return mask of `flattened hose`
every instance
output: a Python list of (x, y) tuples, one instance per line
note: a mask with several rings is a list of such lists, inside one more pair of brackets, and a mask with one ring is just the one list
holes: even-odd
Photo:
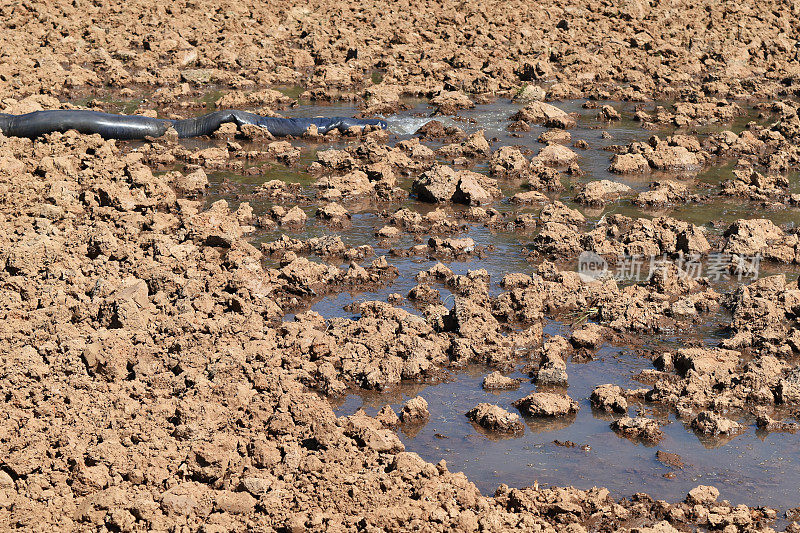
[(385, 121), (374, 119), (357, 119), (345, 117), (310, 118), (273, 118), (237, 110), (221, 110), (193, 118), (178, 120), (159, 119), (135, 115), (118, 115), (87, 110), (44, 110), (21, 115), (0, 114), (0, 132), (7, 136), (35, 138), (48, 133), (75, 130), (84, 134), (98, 134), (107, 139), (133, 140), (148, 137), (161, 137), (169, 127), (173, 127), (181, 138), (209, 135), (218, 129), (221, 124), (234, 123), (238, 126), (248, 124), (266, 128), (272, 135), (278, 137), (303, 135), (311, 125), (315, 125), (320, 135), (336, 129), (342, 132), (353, 126), (378, 126), (385, 129), (387, 125)]

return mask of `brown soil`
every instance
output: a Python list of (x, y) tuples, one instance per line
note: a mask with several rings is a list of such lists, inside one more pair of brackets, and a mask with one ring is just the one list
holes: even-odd
[[(635, 201), (648, 207), (702, 200), (680, 175), (735, 157), (738, 171), (714, 194), (746, 200), (800, 204), (781, 174), (798, 167), (800, 73), (796, 3), (771, 0), (754, 5), (711, 2), (507, 2), (494, 6), (453, 2), (227, 2), (78, 1), (12, 2), (0, 7), (0, 112), (17, 114), (47, 108), (71, 108), (81, 97), (89, 108), (108, 109), (100, 97), (130, 99), (145, 95), (138, 112), (179, 117), (201, 112), (210, 91), (226, 91), (208, 103), (278, 114), (296, 103), (275, 87), (303, 85), (305, 99), (356, 101), (365, 115), (395, 113), (409, 96), (429, 98), (438, 115), (452, 115), (503, 95), (521, 103), (512, 130), (526, 133), (534, 123), (550, 128), (537, 155), (437, 122), (427, 123), (418, 138), (440, 141), (435, 150), (414, 140), (391, 146), (384, 131), (348, 131), (346, 147), (325, 148), (340, 137), (309, 135), (303, 142), (321, 145), (309, 162), (294, 145), (225, 126), (203, 148), (179, 143), (172, 135), (135, 145), (68, 132), (34, 141), (0, 136), (0, 382), (5, 393), (0, 419), (0, 528), (29, 530), (488, 531), (684, 530), (691, 528), (766, 530), (776, 511), (718, 501), (719, 490), (700, 485), (682, 502), (657, 501), (642, 493), (616, 501), (602, 488), (499, 486), (494, 496), (483, 496), (467, 477), (405, 451), (395, 427), (411, 432), (431, 416), (422, 396), (408, 401), (402, 410), (337, 417), (326, 398), (357, 388), (383, 391), (409, 380), (438, 380), (443, 370), (478, 363), (503, 373), (514, 367), (519, 349), (530, 351), (533, 378), (541, 385), (564, 385), (568, 357), (587, 358), (606, 338), (689, 327), (723, 307), (733, 314), (720, 347), (686, 348), (657, 355), (651, 388), (642, 394), (600, 381), (591, 401), (598, 410), (621, 413), (633, 399), (667, 405), (701, 434), (731, 435), (742, 427), (727, 412), (749, 412), (764, 431), (796, 432), (798, 424), (772, 419), (776, 408), (796, 409), (800, 403), (800, 287), (781, 273), (721, 295), (705, 281), (687, 280), (676, 267), (663, 267), (647, 282), (621, 286), (613, 280), (586, 281), (561, 265), (588, 249), (601, 255), (760, 254), (775, 265), (800, 263), (798, 231), (755, 217), (735, 221), (716, 239), (692, 223), (666, 216), (650, 219), (613, 215), (591, 226), (582, 213), (546, 196), (563, 188), (562, 173), (581, 174), (570, 141), (576, 118), (548, 101), (575, 98), (646, 102), (634, 115), (644, 128), (727, 124), (741, 116), (744, 101), (763, 101), (774, 122), (698, 138), (690, 132), (614, 147), (608, 165), (622, 175), (671, 171), (674, 181), (658, 180)], [(493, 297), (486, 269), (457, 274), (441, 263), (419, 274), (410, 294), (422, 316), (383, 301), (363, 301), (351, 308), (357, 318), (325, 318), (307, 307), (323, 295), (387, 286), (397, 278), (396, 257), (422, 256), (445, 260), (486, 257), (493, 251), (463, 234), (466, 222), (539, 231), (530, 243), (536, 274), (508, 273)], [(205, 202), (210, 172), (220, 170), (247, 171), (253, 160), (300, 168), (313, 178), (308, 187), (272, 179), (251, 194), (276, 201), (268, 212), (256, 214), (249, 203)], [(380, 239), (418, 238), (391, 249), (390, 259), (336, 237), (276, 238), (257, 247), (248, 237), (258, 228), (296, 229), (318, 223), (347, 230), (359, 200), (382, 207), (386, 226), (374, 228)], [(524, 416), (562, 418), (578, 412), (578, 402), (561, 393), (535, 392), (516, 401)], [(467, 415), (485, 430), (516, 434), (522, 427), (517, 414), (483, 403)], [(663, 437), (658, 421), (626, 416), (610, 423), (625, 438), (653, 443)], [(598, 180), (571, 195), (587, 206), (601, 206), (630, 192), (612, 182)], [(543, 319), (583, 314), (601, 325), (577, 326), (569, 336), (543, 337)], [(513, 204), (535, 204), (537, 213), (496, 211), (503, 184), (525, 183)], [(399, 204), (411, 194), (440, 207), (423, 213)], [(485, 387), (513, 389), (519, 381), (492, 374)], [(614, 106), (598, 107), (599, 125), (621, 119)], [(452, 302), (439, 301), (435, 283), (453, 292)], [(679, 469), (683, 462), (665, 453), (658, 460)], [(676, 100), (668, 109), (653, 100)]]

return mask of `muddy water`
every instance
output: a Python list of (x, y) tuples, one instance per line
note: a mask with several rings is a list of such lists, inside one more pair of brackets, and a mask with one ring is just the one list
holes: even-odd
[[(485, 392), (480, 384), (488, 369), (475, 366), (451, 372), (446, 382), (435, 384), (407, 384), (389, 393), (358, 392), (332, 401), (341, 416), (363, 407), (370, 415), (389, 402), (397, 411), (407, 399), (421, 393), (428, 402), (432, 417), (425, 426), (400, 433), (406, 448), (431, 461), (446, 460), (451, 470), (462, 471), (488, 495), (502, 482), (514, 486), (542, 484), (608, 487), (617, 497), (644, 491), (658, 499), (679, 500), (696, 484), (713, 484), (732, 502), (788, 508), (800, 502), (800, 439), (792, 435), (756, 432), (753, 420), (738, 418), (749, 427), (746, 433), (729, 440), (708, 440), (697, 436), (671, 412), (645, 404), (631, 404), (629, 415), (640, 413), (660, 419), (666, 437), (656, 446), (647, 446), (618, 437), (609, 427), (612, 417), (591, 410), (588, 398), (594, 386), (609, 382), (630, 388), (644, 387), (633, 378), (639, 371), (653, 367), (649, 359), (624, 346), (604, 345), (590, 362), (568, 362), (569, 394), (582, 405), (576, 417), (553, 421), (527, 420), (524, 435), (504, 440), (471, 424), (463, 414), (480, 402), (490, 402), (516, 413), (510, 403), (536, 389), (522, 370), (528, 355), (521, 352), (518, 369), (510, 375), (524, 379), (517, 391)], [(585, 176), (564, 178), (566, 190), (552, 196), (573, 206), (574, 187), (589, 180), (606, 179), (623, 182), (635, 189), (631, 196), (648, 187), (655, 175), (622, 177), (610, 174), (607, 146), (645, 140), (654, 134), (630, 119), (611, 124), (595, 120), (597, 111), (582, 109), (579, 102), (565, 102), (558, 106), (581, 115), (578, 126), (570, 131), (573, 141), (585, 140), (591, 148), (578, 151)], [(637, 209), (627, 197), (596, 211), (580, 207), (592, 223), (611, 213), (650, 217), (664, 213), (718, 231), (737, 218), (763, 216), (779, 223), (793, 224), (799, 218), (797, 209), (756, 212), (753, 204), (735, 200), (717, 200), (701, 205), (681, 205), (654, 213)], [(493, 294), (499, 292), (498, 282), (506, 272), (534, 272), (521, 252), (532, 235), (490, 230), (474, 224), (467, 233), (480, 245), (496, 247), (486, 259), (448, 263), (456, 274), (483, 267), (491, 273)], [(543, 127), (514, 138), (505, 129), (510, 115), (519, 107), (505, 100), (462, 112), (458, 120), (439, 118), (471, 132), (482, 128), (495, 149), (503, 145), (516, 145), (536, 151), (542, 146), (536, 140)], [(314, 302), (311, 308), (325, 316), (352, 316), (343, 308), (354, 302), (386, 298), (394, 292), (405, 296), (415, 284), (414, 275), (436, 263), (423, 258), (389, 258), (401, 273), (394, 283), (375, 292), (355, 294), (341, 293)], [(306, 238), (335, 232), (349, 245), (371, 244), (379, 256), (389, 251), (372, 237), (384, 223), (375, 205), (344, 203), (353, 214), (352, 225), (339, 231), (313, 223), (291, 236)], [(281, 179), (309, 186), (314, 179), (302, 171), (266, 163), (258, 177), (212, 172), (210, 202), (223, 197), (235, 206), (239, 202), (231, 192), (246, 193), (268, 179)], [(727, 319), (723, 312), (705, 324), (690, 330), (643, 339), (642, 348), (655, 350), (679, 347), (689, 338), (714, 346), (723, 336), (718, 325)], [(413, 109), (388, 118), (393, 142), (405, 139), (428, 120), (431, 110), (422, 102), (412, 102)], [(698, 191), (711, 190), (732, 174), (732, 162), (723, 162), (700, 172), (679, 177), (696, 183)], [(359, 110), (347, 103), (328, 106), (302, 105), (285, 113), (290, 116), (355, 115)], [(678, 454), (684, 463), (682, 467), (664, 465), (655, 458), (658, 450)], [(327, 149), (338, 145), (308, 145), (299, 141), (304, 161), (312, 161), (317, 149)], [(569, 334), (569, 325), (548, 321), (546, 334)], [(256, 233), (255, 241), (268, 241), (279, 237), (284, 230)], [(794, 269), (764, 265), (763, 273), (785, 272), (796, 278)], [(271, 203), (249, 200), (258, 215), (269, 209)], [(411, 236), (404, 235), (390, 246), (407, 247), (415, 243)], [(754, 112), (726, 128), (739, 129), (756, 116)], [(633, 105), (613, 103), (627, 118), (632, 115)], [(432, 208), (411, 199), (406, 204), (422, 212)], [(398, 305), (419, 314), (419, 310), (406, 301)], [(441, 298), (448, 304), (448, 291), (440, 286)], [(494, 206), (502, 210), (513, 208), (505, 201)], [(306, 212), (313, 221), (315, 206), (307, 206)], [(798, 188), (797, 175), (791, 177), (793, 190)], [(520, 189), (505, 187), (507, 197)], [(722, 291), (733, 290), (731, 285), (717, 287)], [(663, 138), (671, 131), (654, 132)], [(408, 190), (410, 178), (401, 184)]]

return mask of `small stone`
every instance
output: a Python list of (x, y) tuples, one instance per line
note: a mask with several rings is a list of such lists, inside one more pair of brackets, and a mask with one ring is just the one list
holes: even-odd
[(407, 401), (404, 405), (400, 415), (402, 422), (411, 424), (420, 423), (429, 419), (430, 415), (427, 402), (422, 396), (418, 396)]
[(642, 417), (625, 417), (611, 423), (611, 427), (614, 431), (629, 439), (636, 440), (640, 440), (649, 443), (656, 443), (663, 437), (663, 433), (660, 428), (658, 422), (654, 420)]
[(485, 390), (494, 390), (515, 389), (519, 387), (521, 380), (504, 376), (499, 372), (495, 371), (487, 375), (484, 379), (482, 385)]
[(624, 184), (615, 182), (608, 180), (597, 180), (587, 183), (584, 187), (575, 197), (575, 201), (579, 203), (594, 206), (601, 206), (610, 201), (617, 199), (621, 195), (630, 192), (631, 188)]
[(538, 161), (546, 165), (560, 167), (565, 167), (577, 159), (577, 154), (568, 147), (557, 144), (550, 144), (541, 149), (539, 153), (534, 157), (534, 161)]
[(615, 120), (621, 120), (621, 115), (615, 108), (610, 105), (604, 105), (601, 109), (600, 115), (602, 119), (610, 121)]
[(690, 490), (685, 501), (691, 505), (711, 505), (717, 502), (720, 493), (718, 489), (712, 486), (700, 485)]
[(729, 435), (735, 434), (740, 432), (744, 429), (740, 424), (734, 421), (717, 414), (710, 411), (702, 411), (691, 421), (691, 427), (701, 433), (709, 435), (720, 435), (724, 434)]
[(582, 327), (573, 331), (570, 338), (571, 343), (578, 348), (596, 349), (603, 343), (603, 334), (606, 329), (597, 324), (587, 324)]
[(432, 202), (444, 202), (451, 201), (456, 191), (459, 180), (455, 171), (449, 167), (440, 165), (420, 175), (412, 184), (412, 192), (416, 194), (421, 201)]
[(546, 144), (554, 143), (563, 144), (568, 144), (571, 140), (571, 135), (568, 131), (560, 129), (552, 129), (541, 133), (537, 140), (541, 143)]
[(576, 413), (579, 409), (579, 405), (567, 395), (563, 395), (552, 393), (540, 392), (536, 392), (514, 402), (513, 403), (514, 407), (518, 408), (523, 414), (534, 417), (551, 417), (564, 416)]
[(627, 412), (628, 404), (622, 388), (616, 385), (610, 384), (604, 384), (595, 388), (590, 396), (590, 400), (593, 407), (608, 412), (612, 412), (623, 413)]
[(384, 427), (388, 428), (395, 427), (400, 424), (400, 420), (390, 405), (387, 404), (379, 411), (375, 418)]
[(620, 174), (641, 173), (648, 171), (650, 168), (648, 161), (642, 154), (622, 154), (613, 156), (609, 171)]
[(526, 192), (517, 193), (508, 200), (512, 203), (519, 205), (526, 205), (540, 202), (545, 203), (549, 202), (550, 200), (546, 195), (540, 192), (536, 191), (528, 191)]
[(293, 206), (280, 220), (281, 225), (286, 226), (301, 226), (305, 224), (308, 217), (302, 209), (298, 206)]
[(399, 237), (401, 231), (398, 227), (386, 225), (376, 232), (376, 236), (387, 239)]
[(486, 403), (480, 403), (474, 408), (467, 412), (466, 415), (469, 419), (485, 429), (492, 431), (507, 433), (519, 433), (523, 431), (523, 426), (517, 414), (510, 413), (506, 411), (498, 406)]
[(342, 205), (335, 202), (332, 202), (317, 209), (315, 217), (332, 222), (342, 222), (350, 219), (351, 215)]

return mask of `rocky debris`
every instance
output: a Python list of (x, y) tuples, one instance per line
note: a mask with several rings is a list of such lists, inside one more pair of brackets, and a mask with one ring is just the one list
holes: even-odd
[[(693, 370), (689, 370), (684, 378), (665, 376), (658, 379), (646, 396), (647, 401), (656, 401), (674, 405), (679, 414), (691, 415), (698, 410), (707, 409), (752, 409), (757, 406), (772, 405), (780, 401), (780, 385), (785, 381), (786, 365), (773, 356), (762, 356), (738, 367), (733, 371), (710, 372), (701, 374)], [(669, 360), (656, 359), (655, 364), (665, 369), (663, 362)]]
[[(726, 303), (732, 310), (731, 336), (720, 344), (726, 348), (683, 348), (677, 354), (664, 353), (654, 361), (655, 366), (664, 372), (676, 371), (678, 376), (663, 376), (656, 380), (651, 391), (646, 394), (646, 399), (673, 405), (681, 416), (693, 416), (696, 411), (706, 410), (716, 413), (731, 409), (754, 411), (780, 403), (794, 404), (800, 397), (796, 392), (795, 383), (800, 381), (791, 367), (778, 358), (791, 353), (792, 349), (785, 340), (793, 338), (786, 317), (794, 317), (793, 304), (784, 307), (787, 296), (798, 289), (788, 286), (783, 275), (766, 277), (738, 289)], [(760, 347), (760, 355), (748, 360), (742, 358), (740, 350), (752, 346)]]
[(524, 427), (517, 414), (510, 413), (498, 406), (486, 403), (481, 403), (466, 413), (467, 418), (478, 425), (487, 430), (495, 432), (516, 434), (524, 431)]
[[(506, 128), (506, 130), (513, 133), (522, 132), (531, 132), (531, 127), (528, 123), (523, 121), (518, 120), (510, 123)], [(517, 136), (516, 134), (511, 136)]]
[(488, 163), (491, 175), (495, 177), (514, 178), (526, 177), (530, 166), (530, 162), (519, 149), (509, 146), (502, 146), (491, 155)]
[[(586, 314), (598, 322), (616, 331), (654, 331), (671, 321), (691, 319), (688, 314), (676, 315), (674, 309), (687, 309), (692, 305), (697, 315), (715, 307), (720, 295), (707, 291), (690, 293), (670, 304), (670, 297), (661, 296), (644, 282), (638, 284), (620, 288), (613, 279), (597, 280), (585, 280), (575, 271), (558, 271), (552, 263), (542, 262), (539, 274), (524, 280), (503, 280), (513, 284), (507, 291), (499, 296), (494, 307), (496, 314), (510, 320), (525, 323), (539, 319), (545, 313), (558, 315), (579, 313)], [(684, 290), (677, 277), (672, 276), (676, 283), (660, 284), (666, 290)]]
[(272, 107), (291, 104), (293, 100), (277, 90), (269, 89), (250, 92), (238, 91), (232, 91), (225, 94), (216, 100), (214, 104), (217, 108), (226, 109), (231, 109), (247, 107), (265, 106)]
[(456, 238), (447, 238), (431, 237), (428, 242), (428, 248), (432, 254), (448, 256), (463, 256), (473, 253), (476, 249), (473, 239), (468, 237), (458, 239)]
[[(197, 242), (212, 246), (231, 247), (233, 243), (244, 235), (245, 231), (230, 215), (230, 211), (226, 200), (218, 200), (208, 210), (194, 214), (189, 221), (188, 228), (189, 236)], [(12, 266), (16, 256), (15, 250), (12, 250), (8, 260)]]
[(485, 205), (491, 203), (497, 198), (502, 197), (502, 193), (497, 185), (496, 181), (481, 174), (468, 171), (459, 171), (459, 179), (455, 193), (452, 199), (454, 202), (474, 206)]
[(443, 146), (436, 150), (435, 154), (440, 159), (446, 160), (460, 166), (469, 166), (473, 164), (471, 159), (487, 157), (491, 150), (488, 141), (484, 138), (482, 130), (460, 143), (454, 143)]
[(676, 135), (663, 140), (656, 136), (652, 136), (647, 143), (635, 142), (625, 147), (617, 147), (618, 155), (614, 156), (609, 170), (618, 173), (639, 173), (647, 170), (644, 164), (645, 160), (650, 169), (686, 173), (699, 171), (709, 155), (702, 150), (698, 141), (693, 137), (682, 135)]
[(333, 225), (341, 226), (347, 223), (351, 218), (350, 214), (342, 205), (335, 202), (332, 202), (317, 209), (316, 213), (316, 217), (325, 221)]
[(592, 406), (597, 409), (608, 412), (627, 413), (628, 404), (627, 399), (622, 388), (616, 385), (610, 384), (604, 384), (595, 388), (591, 394), (590, 399)]
[(752, 200), (768, 200), (772, 197), (785, 195), (789, 186), (789, 181), (786, 176), (779, 174), (770, 174), (764, 175), (751, 168), (744, 168), (733, 170), (733, 178), (722, 183), (722, 189), (721, 194), (731, 196), (746, 197)]
[(465, 275), (452, 275), (448, 277), (444, 281), (445, 286), (454, 294), (460, 296), (470, 298), (479, 301), (488, 298), (490, 287), (490, 276), (487, 270), (483, 269), (476, 269), (472, 270), (468, 270)]
[(650, 190), (640, 193), (633, 201), (636, 205), (651, 207), (657, 207), (684, 202), (688, 201), (689, 189), (686, 184), (670, 180), (659, 180), (651, 184)]
[(440, 292), (426, 284), (422, 283), (412, 288), (408, 295), (408, 299), (424, 303), (440, 302)]
[(696, 431), (700, 433), (713, 436), (722, 435), (729, 435), (739, 433), (744, 429), (739, 423), (719, 415), (710, 411), (701, 411), (691, 422), (691, 427)]
[(607, 217), (593, 229), (584, 234), (578, 233), (576, 228), (561, 229), (571, 247), (565, 247), (563, 240), (561, 246), (552, 246), (548, 243), (540, 252), (555, 256), (572, 249), (592, 251), (602, 256), (614, 257), (626, 256), (630, 257), (671, 256), (682, 253), (687, 256), (693, 254), (705, 254), (711, 250), (711, 246), (706, 238), (705, 233), (700, 227), (668, 217), (658, 217), (651, 219), (641, 218), (634, 220), (624, 216), (614, 214)]
[(611, 428), (620, 435), (631, 440), (640, 441), (650, 444), (654, 444), (661, 440), (663, 433), (660, 428), (658, 422), (652, 419), (641, 417), (632, 418), (627, 416), (611, 422)]
[(430, 418), (430, 414), (428, 410), (428, 404), (426, 400), (420, 396), (418, 396), (409, 400), (404, 404), (400, 415), (400, 419), (403, 423), (412, 424), (419, 424), (425, 422)]
[(540, 160), (533, 158), (531, 162), (526, 178), (527, 178), (525, 185), (530, 189), (540, 191), (558, 191), (564, 188), (561, 183), (561, 176), (557, 170), (547, 166)]
[(278, 218), (282, 226), (302, 226), (307, 222), (308, 217), (304, 211), (298, 206), (295, 206), (288, 210), (279, 207), (279, 211), (272, 211), (275, 213), (275, 217)]
[(542, 255), (556, 257), (577, 257), (583, 250), (580, 240), (580, 236), (576, 228), (573, 226), (558, 222), (547, 221), (542, 224), (542, 228), (534, 238), (531, 244), (534, 250)]
[(485, 390), (500, 390), (515, 389), (519, 387), (521, 380), (504, 376), (499, 372), (495, 371), (487, 375), (484, 379), (482, 385)]
[(534, 164), (538, 162), (548, 166), (563, 167), (567, 166), (577, 160), (577, 154), (568, 147), (558, 144), (549, 144), (541, 149), (537, 155), (531, 160)]
[(353, 169), (356, 164), (355, 160), (347, 151), (331, 149), (321, 150), (316, 153), (316, 165), (313, 169), (337, 171), (347, 171)]
[(536, 376), (536, 382), (540, 385), (566, 385), (568, 378), (566, 370), (566, 359), (571, 352), (571, 347), (568, 341), (563, 337), (559, 336), (555, 336), (545, 342), (541, 350), (541, 355), (539, 367)]
[(258, 186), (253, 192), (254, 196), (262, 196), (283, 202), (298, 202), (302, 196), (299, 184), (289, 184), (280, 180), (269, 180)]
[(599, 114), (598, 113), (598, 118), (602, 120), (611, 121), (621, 120), (621, 115), (613, 106), (609, 105), (603, 105)]
[(522, 102), (541, 101), (545, 99), (546, 93), (544, 89), (536, 85), (526, 84), (515, 93), (513, 100), (515, 101)]
[(284, 234), (274, 241), (261, 244), (261, 250), (268, 255), (281, 256), (288, 252), (292, 252), (296, 254), (312, 254), (324, 257), (342, 257), (349, 260), (360, 260), (374, 255), (374, 249), (368, 245), (362, 245), (358, 247), (347, 247), (341, 237), (334, 235), (328, 235), (320, 237), (313, 237), (307, 240), (294, 239)]
[[(447, 317), (447, 321), (458, 335), (452, 342), (450, 349), (450, 357), (454, 364), (465, 364), (471, 362), (481, 362), (488, 365), (507, 369), (511, 367), (512, 359), (512, 340), (508, 338), (502, 333), (500, 324), (488, 309), (482, 305), (480, 300), (475, 300), (469, 297), (457, 296), (452, 309)], [(486, 294), (480, 293), (479, 298), (484, 299)]]
[(412, 192), (416, 194), (420, 200), (432, 202), (446, 202), (451, 201), (456, 192), (458, 181), (456, 172), (449, 167), (445, 166), (436, 166), (431, 170), (423, 174), (412, 183)]
[(274, 281), (276, 287), (272, 289), (277, 297), (288, 299), (287, 305), (293, 300), (293, 296), (305, 296), (326, 294), (334, 291), (337, 286), (365, 287), (379, 285), (397, 277), (398, 273), (396, 268), (389, 265), (384, 257), (376, 258), (369, 267), (365, 268), (352, 261), (346, 269), (323, 265), (302, 257), (296, 256), (294, 252), (287, 252), (281, 258), (281, 267), (276, 273)]
[(716, 379), (721, 380), (732, 374), (739, 364), (741, 354), (737, 351), (718, 348), (682, 348), (677, 351), (673, 360), (673, 364), (675, 369), (679, 374), (684, 376), (691, 370), (701, 375), (707, 374), (712, 376)]
[(524, 415), (534, 417), (559, 417), (574, 414), (579, 410), (579, 405), (572, 399), (569, 396), (545, 392), (535, 392), (512, 403)]
[(543, 222), (552, 222), (565, 224), (575, 226), (580, 226), (586, 222), (586, 218), (577, 209), (573, 209), (568, 207), (560, 201), (555, 201), (550, 204), (542, 208), (539, 215), (539, 219)]
[[(561, 190), (560, 174), (557, 170), (546, 165), (543, 159), (536, 157), (529, 161), (518, 148), (503, 146), (492, 154), (488, 162), (490, 175), (497, 178), (526, 180), (526, 184), (530, 189), (538, 191), (551, 190)], [(544, 156), (563, 157), (565, 160), (563, 166), (567, 166), (573, 159), (568, 148), (561, 146), (557, 146), (548, 150), (548, 147), (543, 148)], [(563, 147), (567, 152), (558, 149)]]
[(424, 215), (407, 208), (401, 208), (389, 216), (388, 221), (394, 226), (414, 234), (423, 233), (457, 233), (463, 231), (462, 224), (455, 220), (451, 211), (444, 208), (438, 208), (428, 212)]
[(175, 179), (171, 180), (177, 189), (189, 197), (194, 197), (202, 194), (209, 185), (208, 177), (203, 169), (200, 167), (186, 174), (176, 173)]
[(489, 143), (484, 136), (484, 130), (479, 130), (469, 136), (466, 140), (461, 143), (459, 152), (461, 156), (472, 158), (485, 157), (491, 153), (491, 148)]
[(675, 146), (662, 142), (658, 142), (652, 152), (648, 152), (646, 156), (651, 167), (657, 170), (674, 171), (696, 171), (700, 169), (702, 162), (695, 153), (691, 152), (684, 146)]
[(616, 200), (622, 195), (631, 191), (630, 187), (624, 184), (610, 181), (611, 180), (598, 180), (587, 183), (579, 193), (575, 197), (576, 202), (592, 206), (601, 206), (610, 201)]
[(703, 485), (700, 485), (690, 490), (686, 499), (687, 503), (695, 505), (704, 505), (706, 506), (715, 504), (717, 502), (720, 492), (716, 487)]
[(415, 278), (418, 282), (437, 281), (443, 282), (449, 279), (452, 279), (454, 275), (453, 271), (441, 262), (437, 262), (434, 266), (427, 270), (418, 273)]
[(388, 428), (393, 428), (398, 426), (401, 422), (399, 418), (390, 405), (386, 404), (376, 415), (375, 418), (383, 427)]
[(429, 101), (436, 107), (436, 114), (443, 115), (455, 115), (458, 110), (475, 108), (475, 104), (467, 95), (457, 91), (443, 91)]
[(355, 197), (374, 194), (375, 190), (375, 186), (369, 179), (367, 174), (360, 170), (355, 170), (342, 175), (322, 176), (314, 184), (319, 190), (318, 194), (322, 197), (329, 199), (336, 199), (344, 197)]
[(764, 408), (757, 411), (756, 425), (761, 430), (771, 432), (780, 432), (795, 433), (800, 431), (800, 425), (796, 422), (788, 422), (776, 420), (770, 417)]
[(648, 160), (641, 154), (637, 153), (631, 153), (616, 155), (612, 158), (609, 170), (612, 172), (620, 174), (643, 173), (649, 171), (650, 167)]
[(739, 219), (723, 233), (726, 240), (722, 248), (722, 252), (744, 257), (751, 257), (760, 255), (767, 259), (785, 263), (797, 263), (800, 259), (800, 238), (794, 234), (787, 234), (771, 221), (766, 219)]
[(510, 118), (512, 121), (519, 120), (532, 123), (541, 124), (547, 127), (566, 129), (576, 126), (576, 121), (570, 115), (555, 106), (539, 101), (534, 101), (523, 108)]
[(535, 203), (545, 203), (550, 202), (549, 197), (542, 193), (537, 191), (529, 191), (525, 192), (517, 193), (509, 199), (509, 202), (519, 205), (527, 205)]
[(375, 235), (380, 238), (385, 239), (395, 239), (401, 235), (401, 231), (399, 228), (392, 226), (385, 226), (376, 231)]
[(450, 202), (463, 203), (469, 205), (481, 205), (490, 203), (496, 198), (502, 196), (495, 180), (474, 172), (463, 170), (457, 172), (446, 166), (437, 166), (423, 174), (412, 183), (412, 190), (421, 200), (431, 202)]
[(466, 136), (462, 129), (451, 125), (446, 125), (437, 120), (431, 120), (427, 122), (416, 131), (415, 135), (424, 140), (436, 140), (440, 139), (459, 140)]
[(560, 129), (551, 129), (544, 132), (537, 138), (538, 142), (545, 144), (555, 143), (562, 144), (568, 144), (571, 140), (571, 135), (568, 131)]
[(693, 124), (704, 124), (722, 122), (729, 122), (738, 116), (744, 114), (744, 110), (737, 104), (723, 99), (709, 99), (707, 101), (695, 102), (679, 101), (672, 105), (672, 112), (662, 106), (656, 106), (652, 115), (640, 110), (636, 115), (635, 119), (650, 123), (670, 124), (679, 128)]
[[(310, 384), (327, 391), (331, 387), (341, 390), (350, 385), (372, 390), (384, 390), (400, 383), (401, 379), (418, 379), (434, 371), (437, 365), (447, 365), (447, 352), (451, 340), (445, 335), (437, 333), (425, 319), (384, 302), (374, 301), (359, 304), (354, 310), (361, 315), (356, 319), (331, 319), (326, 324), (310, 325), (302, 322), (286, 327), (285, 349), (313, 354), (319, 372), (315, 380), (308, 380)], [(389, 330), (403, 330), (395, 336), (389, 337), (380, 333)], [(315, 331), (309, 331), (311, 326)]]
[(589, 323), (577, 329), (574, 329), (570, 336), (570, 341), (574, 346), (578, 348), (597, 349), (603, 342), (606, 329), (598, 324)]
[(386, 115), (393, 114), (405, 107), (401, 102), (400, 99), (404, 92), (403, 87), (399, 85), (384, 82), (368, 87), (364, 91), (365, 98), (367, 101), (367, 106), (364, 112), (365, 115), (385, 114)]
[(344, 420), (344, 434), (354, 440), (359, 447), (365, 448), (380, 453), (396, 453), (404, 451), (404, 446), (394, 431), (384, 428), (379, 421), (367, 415), (361, 409)]

